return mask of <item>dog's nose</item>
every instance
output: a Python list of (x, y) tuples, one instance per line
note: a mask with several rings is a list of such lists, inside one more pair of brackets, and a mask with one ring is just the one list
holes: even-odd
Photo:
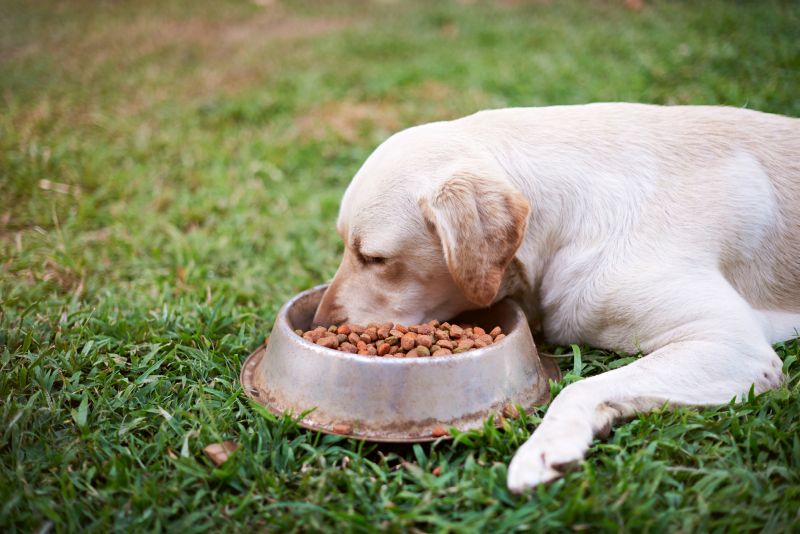
[(348, 319), (346, 316), (342, 316), (338, 317), (334, 316), (327, 316), (323, 314), (321, 315), (318, 310), (314, 317), (311, 328), (315, 328), (319, 326), (329, 327), (331, 325), (341, 325), (346, 323)]
[(341, 325), (347, 323), (347, 317), (329, 317), (321, 316), (316, 313), (312, 322), (311, 328), (315, 328), (319, 326), (329, 327), (331, 325)]
[(336, 301), (336, 283), (334, 282), (325, 292), (313, 318), (312, 327), (323, 326), (328, 326), (334, 324), (340, 325), (347, 321), (347, 315), (343, 313), (343, 309)]

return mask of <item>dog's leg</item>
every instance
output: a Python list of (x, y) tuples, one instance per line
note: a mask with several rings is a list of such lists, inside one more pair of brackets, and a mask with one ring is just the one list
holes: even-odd
[(775, 343), (796, 337), (800, 337), (800, 314), (766, 310), (756, 310), (757, 317), (761, 320), (762, 326), (768, 339), (771, 343)]
[(513, 491), (520, 491), (560, 477), (565, 468), (582, 460), (594, 436), (606, 436), (614, 422), (665, 405), (708, 405), (728, 403), (732, 398), (746, 395), (754, 384), (756, 394), (777, 387), (782, 383), (782, 363), (770, 346), (761, 322), (744, 300), (721, 277), (702, 284), (691, 284), (691, 290), (675, 291), (674, 282), (657, 298), (657, 313), (630, 327), (640, 331), (646, 328), (658, 333), (647, 344), (660, 348), (622, 368), (589, 378), (566, 387), (551, 404), (540, 426), (516, 454), (508, 469), (508, 486)]

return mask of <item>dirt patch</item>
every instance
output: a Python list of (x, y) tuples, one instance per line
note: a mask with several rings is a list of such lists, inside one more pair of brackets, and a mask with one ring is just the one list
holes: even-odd
[(362, 137), (365, 131), (379, 129), (389, 132), (397, 130), (401, 125), (398, 109), (390, 102), (369, 102), (340, 101), (327, 103), (303, 113), (296, 118), (295, 123), (296, 130), (301, 137), (319, 139), (334, 134), (349, 142), (354, 141)]
[[(79, 33), (69, 38), (70, 46), (64, 47), (65, 36), (47, 36), (15, 48), (12, 55), (13, 62), (47, 57), (55, 67), (55, 78), (64, 81), (58, 88), (76, 86), (75, 97), (54, 99), (55, 85), (52, 94), (47, 86), (39, 98), (20, 109), (15, 121), (20, 127), (24, 124), (36, 127), (54, 119), (71, 126), (90, 123), (110, 112), (117, 116), (136, 116), (157, 104), (176, 99), (201, 99), (225, 93), (241, 92), (266, 80), (296, 43), (348, 28), (359, 20), (349, 17), (315, 17), (296, 14), (276, 3), (268, 5), (250, 16), (230, 15), (215, 18), (211, 15), (181, 18), (173, 17), (160, 18), (147, 12), (128, 19), (120, 15), (101, 22), (89, 18), (83, 26), (64, 31)], [(102, 102), (98, 95), (112, 95)]]
[(404, 128), (417, 124), (441, 120), (450, 120), (492, 106), (491, 98), (484, 92), (474, 89), (464, 91), (435, 80), (428, 80), (417, 86), (394, 94), (385, 100), (376, 101), (372, 100), (359, 101), (349, 100), (325, 103), (302, 112), (295, 118), (295, 127), (298, 135), (303, 138), (320, 139), (332, 134), (338, 136), (345, 141), (352, 142), (363, 138), (365, 134), (378, 130), (385, 136)]

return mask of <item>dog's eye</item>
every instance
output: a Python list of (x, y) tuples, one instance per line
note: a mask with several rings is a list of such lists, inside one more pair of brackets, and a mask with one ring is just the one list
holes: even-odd
[(369, 265), (380, 265), (384, 264), (388, 259), (384, 257), (370, 256), (362, 255), (360, 256), (363, 263)]

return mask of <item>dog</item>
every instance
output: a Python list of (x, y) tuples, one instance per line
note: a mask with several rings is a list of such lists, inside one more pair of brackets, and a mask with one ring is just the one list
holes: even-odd
[(728, 107), (600, 103), (587, 105), (487, 110), (456, 120), (420, 125), (394, 134), (369, 156), (344, 193), (336, 227), (346, 246), (342, 261), (313, 318), (317, 324), (390, 320), (407, 324), (445, 318), (510, 297), (522, 305), (539, 340), (563, 345), (577, 343), (644, 356), (623, 367), (570, 384), (551, 403), (542, 422), (509, 464), (507, 484), (515, 493), (555, 479), (582, 460), (593, 439), (607, 434), (615, 422), (667, 405), (710, 406), (779, 387), (784, 377), (772, 343), (796, 337), (800, 328), (800, 119)]

